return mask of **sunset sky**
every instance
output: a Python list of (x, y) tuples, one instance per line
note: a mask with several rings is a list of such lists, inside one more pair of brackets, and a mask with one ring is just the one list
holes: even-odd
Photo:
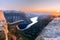
[(10, 10), (8, 9), (18, 10), (29, 11), (33, 11), (46, 10), (60, 10), (60, 0), (0, 0), (0, 10)]

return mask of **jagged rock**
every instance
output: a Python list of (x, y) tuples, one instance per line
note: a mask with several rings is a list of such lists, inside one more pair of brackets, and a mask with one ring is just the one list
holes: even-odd
[(0, 30), (0, 40), (5, 40), (5, 34), (3, 30)]
[[(16, 38), (16, 34), (18, 37), (19, 35), (18, 36), (17, 34), (17, 30), (19, 30), (15, 27), (17, 26), (8, 26), (8, 30), (9, 30), (8, 36), (10, 40), (13, 40), (13, 37), (11, 36), (15, 36)], [(22, 35), (20, 35), (20, 36), (21, 36)]]

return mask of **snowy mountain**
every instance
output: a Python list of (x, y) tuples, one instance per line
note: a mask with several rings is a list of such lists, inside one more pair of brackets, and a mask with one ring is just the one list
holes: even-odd
[(47, 40), (60, 40), (60, 18), (58, 17), (59, 18), (54, 18), (44, 29), (40, 35), (38, 36), (37, 40), (39, 39), (40, 40), (40, 39)]
[(20, 11), (10, 10), (5, 10), (4, 13), (5, 17), (7, 21), (8, 22), (12, 22), (20, 20), (24, 20), (24, 22), (23, 23), (19, 25), (19, 28), (23, 29), (23, 28), (27, 27), (25, 26), (31, 23), (31, 22), (29, 18), (30, 17), (27, 17), (25, 13)]

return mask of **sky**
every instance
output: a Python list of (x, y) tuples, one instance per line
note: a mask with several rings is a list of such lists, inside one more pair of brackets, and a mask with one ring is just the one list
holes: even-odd
[(26, 10), (24, 11), (30, 10), (28, 11), (35, 10), (42, 10), (40, 9), (47, 10), (60, 10), (60, 0), (0, 0), (0, 10), (10, 10), (8, 9), (15, 10)]

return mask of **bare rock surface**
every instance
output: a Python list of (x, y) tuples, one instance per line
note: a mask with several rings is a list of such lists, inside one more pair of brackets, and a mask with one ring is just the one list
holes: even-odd
[(1, 30), (0, 33), (0, 40), (5, 40), (5, 34), (3, 30)]

